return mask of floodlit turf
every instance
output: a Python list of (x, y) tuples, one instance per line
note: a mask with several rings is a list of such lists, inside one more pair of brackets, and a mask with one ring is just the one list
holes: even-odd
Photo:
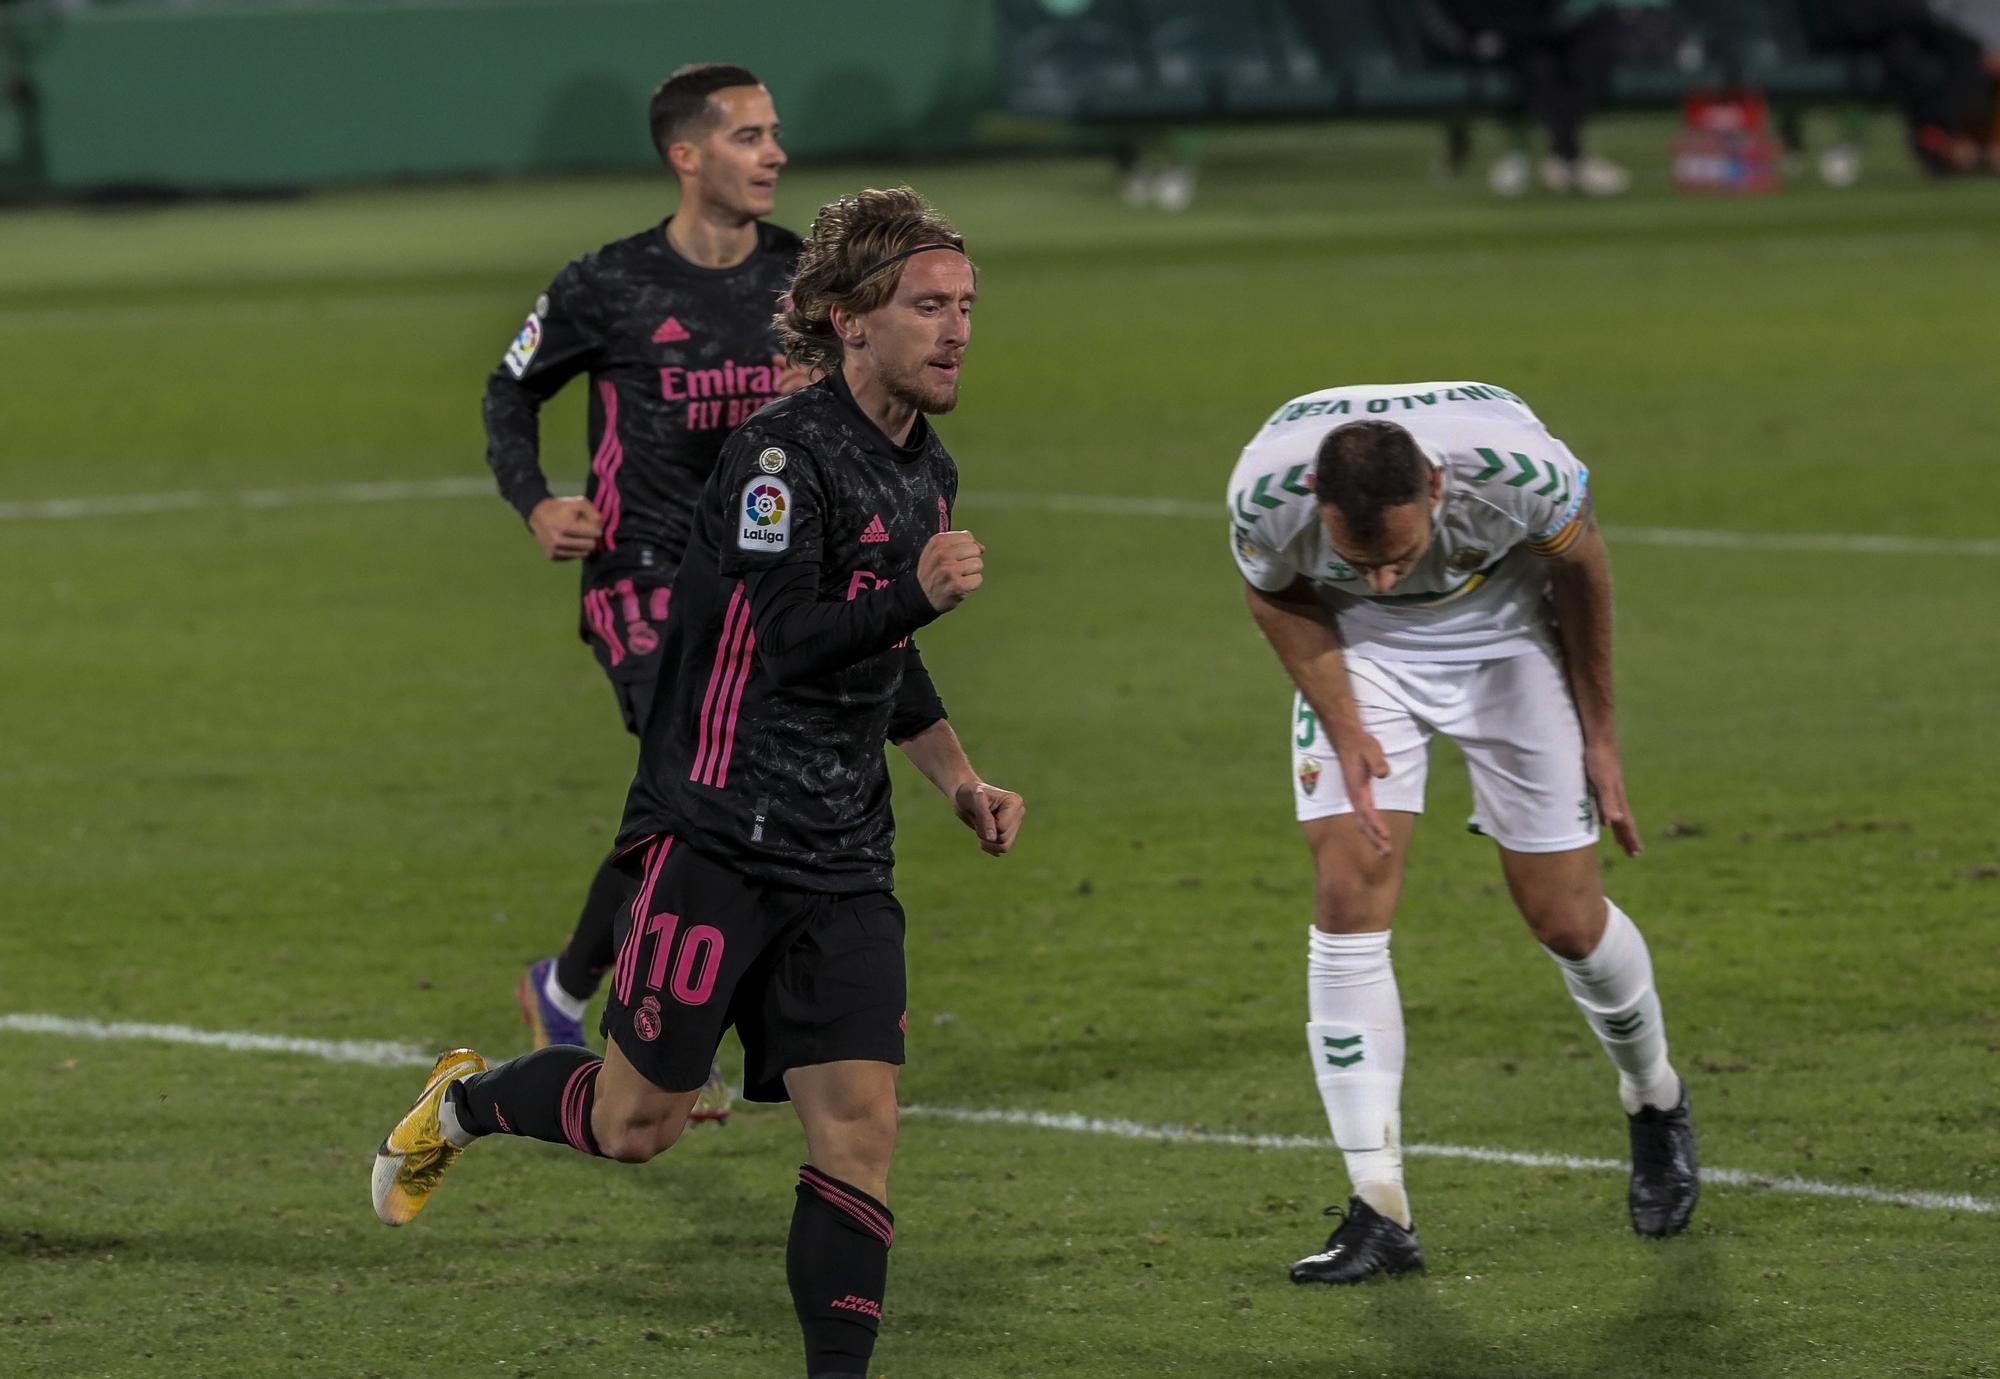
[[(1491, 202), (1477, 185), (1431, 182), (1421, 132), (1278, 133), (1218, 142), (1194, 210), (1176, 218), (1120, 207), (1102, 165), (1067, 161), (787, 173), (779, 219), (801, 227), (824, 196), (866, 181), (913, 180), (961, 223), (985, 276), (961, 410), (942, 426), (966, 474), (962, 518), (990, 545), (991, 585), (925, 635), (926, 656), (977, 763), (1032, 802), (1020, 853), (988, 860), (907, 771), (899, 775), (912, 991), (909, 1103), (1044, 1110), (1290, 1136), (1325, 1129), (1300, 1045), (1309, 875), (1289, 814), (1286, 682), (1241, 611), (1219, 500), (1235, 452), (1277, 402), (1331, 382), (1473, 377), (1520, 391), (1592, 467), (1601, 517), (1615, 527), (1997, 538), (1992, 357), (2000, 279), (2000, 185), (1924, 185), (1884, 147), (1862, 186), (1749, 201), (1677, 199), (1663, 185), (1660, 125), (1617, 131), (1642, 185), (1622, 203)], [(201, 489), (215, 500), (190, 511), (72, 520), (0, 517), (0, 1012), (516, 1050), (512, 981), (562, 936), (619, 805), (631, 749), (575, 628), (573, 571), (548, 569), (497, 498), (245, 509), (237, 491), (480, 474), (479, 383), (547, 278), (570, 254), (638, 227), (664, 203), (657, 181), (594, 181), (335, 193), (272, 206), (0, 216), (1, 502)], [(1711, 1165), (1873, 1188), (2000, 1196), (1998, 557), (1701, 549), (1615, 542), (1626, 768), (1651, 849), (1608, 883), (1647, 931)], [(1686, 1239), (1635, 1240), (1615, 1174), (1419, 1157), (1410, 1172), (1431, 1275), (1343, 1293), (1292, 1288), (1283, 1266), (1319, 1243), (1343, 1180), (1332, 1152), (1176, 1144), (911, 1118), (892, 1184), (899, 1229), (877, 1374), (892, 1379), (1001, 1376), (1999, 1376), (2000, 1216), (1711, 1186)], [(781, 1256), (799, 1137), (785, 1110), (753, 1108), (638, 1170), (518, 1141), (477, 1145), (410, 1229), (381, 1229), (366, 1205), (368, 1156), (422, 1082), (422, 1070), (0, 1031), (0, 1375), (788, 1375), (799, 1370)], [(1453, 752), (1439, 750), (1396, 945), (1410, 1032), (1409, 1139), (1601, 1158), (1624, 1152), (1610, 1070), (1507, 902)], [(1036, 511), (1041, 493), (1214, 501), (1215, 520)], [(556, 473), (582, 474), (580, 402), (565, 396), (546, 419)]]

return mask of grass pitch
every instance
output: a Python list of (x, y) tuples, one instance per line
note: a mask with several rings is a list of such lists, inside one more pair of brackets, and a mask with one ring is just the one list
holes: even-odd
[[(1607, 525), (1767, 534), (1869, 533), (1957, 544), (1901, 553), (1691, 548), (1616, 539), (1623, 744), (1648, 855), (1607, 862), (1610, 888), (1647, 931), (1709, 1163), (1778, 1178), (2000, 1198), (1994, 910), (2000, 901), (1992, 356), (2000, 186), (1926, 186), (1885, 159), (1850, 193), (1800, 185), (1765, 201), (1679, 200), (1665, 190), (1659, 125), (1613, 131), (1648, 177), (1620, 203), (1499, 202), (1424, 178), (1420, 133), (1273, 134), (1222, 141), (1186, 216), (1126, 211), (1087, 162), (787, 172), (779, 219), (798, 226), (839, 189), (908, 177), (960, 222), (984, 276), (962, 407), (942, 427), (966, 474), (962, 518), (990, 545), (991, 585), (925, 636), (926, 655), (976, 763), (1033, 807), (1019, 854), (987, 860), (908, 771), (898, 777), (913, 997), (905, 1099), (918, 1106), (1029, 1109), (1292, 1136), (1325, 1129), (1299, 1043), (1310, 870), (1288, 814), (1288, 686), (1241, 611), (1219, 492), (1237, 449), (1278, 401), (1332, 382), (1478, 377), (1521, 392), (1589, 464)], [(563, 935), (619, 806), (631, 749), (575, 628), (574, 572), (550, 569), (497, 498), (245, 507), (238, 492), (481, 475), (478, 389), (535, 294), (565, 259), (660, 213), (656, 180), (329, 193), (288, 205), (0, 218), (0, 346), (8, 372), (0, 502), (199, 491), (181, 511), (0, 521), (0, 1011), (515, 1051), (511, 982)], [(1283, 1265), (1318, 1244), (1343, 1181), (1334, 1152), (1161, 1143), (912, 1117), (892, 1185), (899, 1226), (878, 1376), (1532, 1376), (1999, 1375), (2000, 1216), (1712, 1185), (1686, 1238), (1635, 1240), (1615, 1174), (1418, 1157), (1409, 1176), (1432, 1273), (1342, 1293), (1292, 1288)], [(0, 1372), (12, 1376), (785, 1375), (798, 1367), (780, 1257), (800, 1139), (787, 1111), (753, 1108), (637, 1170), (519, 1141), (477, 1146), (418, 1224), (392, 1234), (366, 1208), (367, 1159), (422, 1071), (0, 1031)], [(1404, 1120), (1411, 1141), (1593, 1157), (1624, 1152), (1611, 1072), (1507, 902), (1452, 752), (1439, 750), (1396, 943), (1412, 1048)], [(1213, 502), (1213, 520), (1049, 510), (1047, 494)], [(544, 416), (551, 472), (583, 474), (579, 390)]]

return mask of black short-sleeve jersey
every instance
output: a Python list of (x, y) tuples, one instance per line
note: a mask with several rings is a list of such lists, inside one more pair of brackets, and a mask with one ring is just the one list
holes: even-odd
[[(725, 864), (772, 883), (838, 894), (891, 888), (894, 832), (884, 743), (941, 717), (910, 635), (936, 616), (916, 581), (917, 562), (930, 537), (948, 528), (957, 490), (957, 468), (925, 419), (919, 418), (906, 445), (895, 445), (862, 413), (838, 374), (762, 409), (732, 435), (696, 509), (693, 535), (675, 582), (661, 698), (648, 725), (620, 836), (625, 845), (654, 833), (671, 833)], [(816, 629), (778, 643), (788, 598), (803, 605), (791, 627)], [(905, 676), (922, 677), (912, 695)]]
[(540, 406), (579, 373), (589, 377), (588, 441), (591, 458), (587, 495), (604, 517), (604, 536), (585, 564), (586, 585), (612, 570), (650, 570), (669, 578), (686, 546), (691, 511), (728, 432), (776, 395), (780, 346), (772, 318), (791, 278), (802, 241), (789, 230), (759, 222), (756, 249), (740, 264), (720, 270), (694, 265), (673, 249), (661, 223), (568, 263), (535, 303), (518, 335), (488, 379), (483, 407), (489, 458), (502, 494), (525, 516), (551, 492), (539, 462), (538, 417)]

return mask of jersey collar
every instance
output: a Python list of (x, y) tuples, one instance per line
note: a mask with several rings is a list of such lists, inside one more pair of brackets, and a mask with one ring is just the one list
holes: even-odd
[(739, 275), (755, 268), (768, 249), (767, 225), (761, 220), (756, 221), (756, 243), (750, 254), (737, 263), (726, 267), (716, 268), (697, 264), (688, 259), (674, 247), (666, 232), (673, 216), (668, 216), (655, 226), (652, 236), (653, 244), (664, 254), (675, 271), (694, 276), (712, 279), (723, 279)]
[(868, 448), (885, 457), (903, 463), (910, 463), (922, 458), (929, 447), (931, 432), (927, 416), (919, 411), (906, 444), (898, 446), (879, 428), (854, 399), (841, 371), (836, 367), (823, 382), (858, 423), (864, 440)]

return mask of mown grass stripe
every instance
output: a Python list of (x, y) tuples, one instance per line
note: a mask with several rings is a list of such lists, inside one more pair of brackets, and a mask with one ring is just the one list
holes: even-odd
[[(0, 1013), (0, 1030), (112, 1041), (125, 1040), (188, 1044), (237, 1052), (278, 1052), (379, 1067), (430, 1067), (437, 1054), (413, 1044), (389, 1041), (320, 1040), (246, 1032), (210, 1031), (184, 1026), (71, 1019), (47, 1014)], [(904, 1105), (902, 1116), (964, 1124), (1028, 1128), (1159, 1143), (1333, 1153), (1333, 1144), (1326, 1137), (1217, 1131), (1066, 1113), (1000, 1108), (971, 1108)], [(1762, 1191), (1939, 1210), (2000, 1214), (2000, 1202), (1965, 1194), (1881, 1189), (1795, 1177), (1776, 1177), (1727, 1168), (1703, 1167), (1703, 1182)], [(1404, 1146), (1410, 1156), (1472, 1161), (1513, 1167), (1625, 1173), (1630, 1165), (1618, 1160), (1468, 1146), (1419, 1143)]]

